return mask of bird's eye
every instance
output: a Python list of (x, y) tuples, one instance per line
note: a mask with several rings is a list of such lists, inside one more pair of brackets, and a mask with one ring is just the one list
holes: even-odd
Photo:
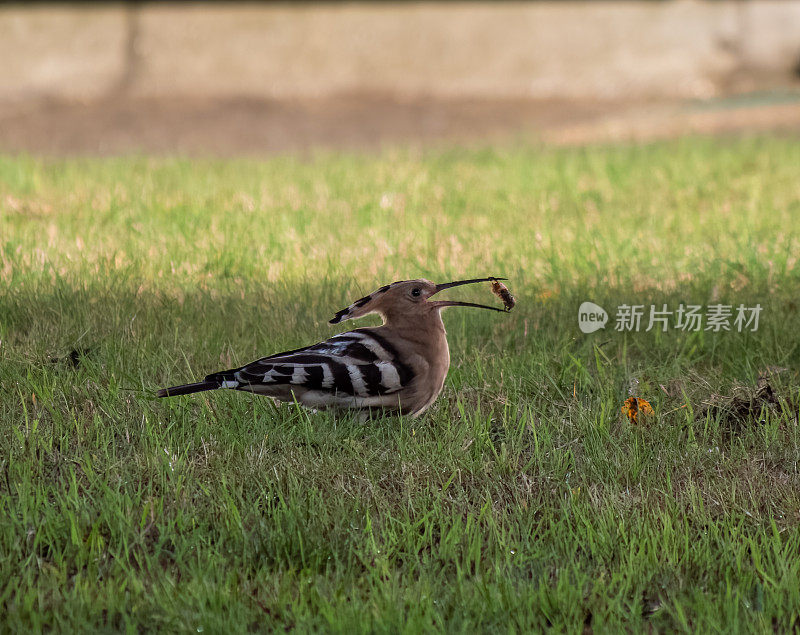
[(421, 290), (418, 288), (414, 288), (413, 290), (412, 288), (411, 294), (412, 296), (417, 297), (421, 295)]

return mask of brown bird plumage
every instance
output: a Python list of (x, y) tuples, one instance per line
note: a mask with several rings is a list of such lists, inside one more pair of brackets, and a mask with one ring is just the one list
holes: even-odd
[(340, 334), (312, 346), (269, 356), (242, 367), (209, 375), (201, 382), (163, 389), (158, 392), (159, 397), (179, 395), (219, 388), (228, 388), (267, 395), (283, 401), (295, 401), (310, 408), (384, 409), (417, 416), (426, 410), (440, 394), (450, 364), (449, 349), (440, 310), (450, 306), (467, 306), (502, 311), (496, 308), (472, 303), (430, 299), (444, 289), (471, 283), (498, 280), (492, 277), (438, 284), (422, 279), (397, 282), (380, 288), (338, 312), (330, 322), (334, 324), (376, 313), (383, 317), (383, 326), (357, 329)]

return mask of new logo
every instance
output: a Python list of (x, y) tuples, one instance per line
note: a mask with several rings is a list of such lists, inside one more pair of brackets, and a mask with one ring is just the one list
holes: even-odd
[(592, 333), (600, 329), (604, 328), (608, 320), (608, 314), (602, 307), (592, 302), (584, 302), (579, 306), (578, 317), (578, 322), (580, 330), (584, 333)]

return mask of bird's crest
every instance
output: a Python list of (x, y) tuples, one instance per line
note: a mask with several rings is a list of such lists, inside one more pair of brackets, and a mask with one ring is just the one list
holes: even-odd
[(389, 290), (394, 285), (399, 283), (397, 282), (381, 287), (370, 294), (359, 299), (354, 302), (347, 307), (337, 312), (329, 322), (331, 324), (336, 324), (349, 319), (356, 319), (375, 312), (375, 306), (373, 301)]

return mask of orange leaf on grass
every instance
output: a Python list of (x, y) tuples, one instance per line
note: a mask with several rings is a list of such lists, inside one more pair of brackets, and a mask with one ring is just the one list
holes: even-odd
[(650, 403), (643, 399), (635, 397), (629, 397), (624, 403), (621, 409), (622, 413), (626, 415), (631, 423), (639, 423), (639, 418), (648, 416), (653, 414), (654, 411)]

